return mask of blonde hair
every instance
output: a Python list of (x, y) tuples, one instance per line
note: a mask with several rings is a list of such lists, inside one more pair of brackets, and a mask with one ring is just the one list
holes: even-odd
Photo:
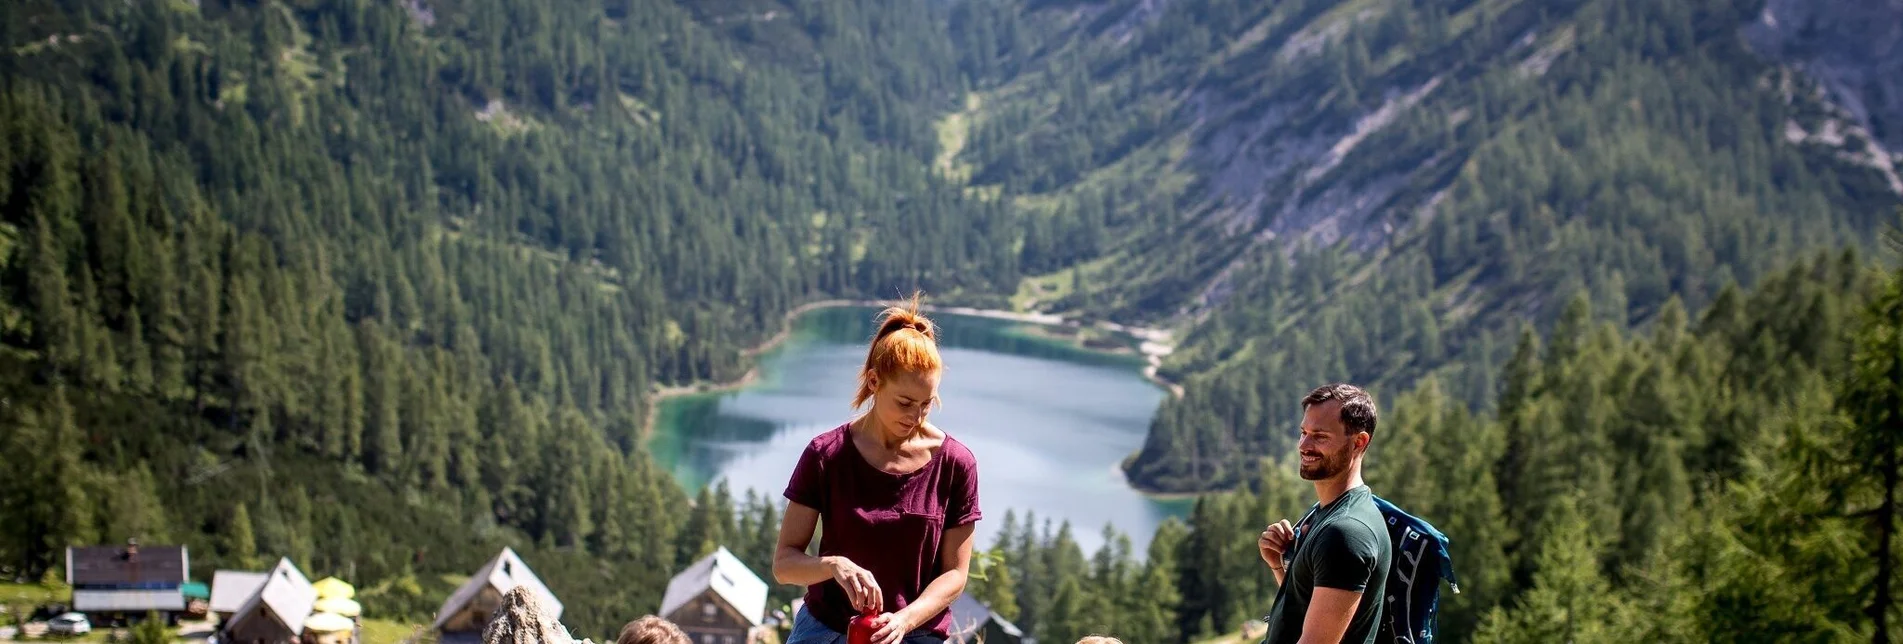
[(654, 615), (648, 615), (625, 625), (619, 634), (615, 644), (691, 644), (689, 637), (674, 623)]
[(1075, 644), (1123, 644), (1120, 640), (1113, 637), (1092, 635), (1094, 636), (1086, 636)]
[(881, 380), (887, 380), (899, 373), (935, 373), (944, 368), (937, 348), (936, 329), (934, 323), (919, 312), (919, 295), (915, 293), (906, 303), (886, 308), (880, 315), (880, 325), (870, 344), (865, 364), (858, 377), (859, 386), (852, 401), (852, 408), (859, 408), (874, 395), (872, 383), (875, 376)]

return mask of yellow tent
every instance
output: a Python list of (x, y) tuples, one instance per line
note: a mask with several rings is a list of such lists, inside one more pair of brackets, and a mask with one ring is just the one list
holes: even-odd
[(348, 631), (354, 629), (354, 623), (351, 619), (337, 614), (325, 612), (319, 612), (311, 615), (304, 623), (304, 628), (310, 631), (321, 633)]
[(347, 617), (354, 617), (360, 614), (360, 605), (355, 600), (338, 597), (334, 597), (317, 600), (313, 607), (316, 611), (335, 614)]
[(335, 577), (328, 577), (311, 584), (319, 599), (332, 598), (350, 599), (354, 596), (354, 588), (349, 584)]

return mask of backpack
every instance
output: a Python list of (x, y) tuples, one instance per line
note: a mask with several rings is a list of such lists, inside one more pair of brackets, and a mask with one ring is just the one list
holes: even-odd
[(1392, 547), (1383, 618), (1378, 626), (1377, 641), (1386, 644), (1427, 644), (1433, 641), (1437, 633), (1440, 581), (1445, 578), (1456, 595), (1459, 591), (1447, 546), (1449, 539), (1429, 523), (1403, 511), (1385, 499), (1376, 496), (1372, 499), (1387, 523)]
[[(1459, 591), (1447, 546), (1448, 538), (1427, 522), (1411, 515), (1379, 496), (1372, 496), (1373, 500), (1388, 527), (1391, 544), (1390, 569), (1385, 584), (1387, 596), (1383, 600), (1383, 616), (1377, 627), (1376, 642), (1383, 644), (1430, 644), (1437, 634), (1440, 580), (1447, 580), (1456, 595)], [(1320, 506), (1315, 504), (1296, 526), (1298, 539), (1309, 518)]]

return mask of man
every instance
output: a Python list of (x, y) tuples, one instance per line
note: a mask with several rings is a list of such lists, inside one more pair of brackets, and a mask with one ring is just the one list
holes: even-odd
[(1314, 483), (1319, 505), (1293, 527), (1286, 519), (1268, 526), (1258, 539), (1259, 552), (1280, 585), (1270, 614), (1264, 644), (1375, 643), (1390, 564), (1390, 541), (1383, 519), (1361, 474), (1363, 458), (1376, 427), (1377, 411), (1372, 399), (1362, 389), (1346, 384), (1329, 384), (1311, 391), (1302, 401), (1304, 414), (1299, 445), (1301, 477)]

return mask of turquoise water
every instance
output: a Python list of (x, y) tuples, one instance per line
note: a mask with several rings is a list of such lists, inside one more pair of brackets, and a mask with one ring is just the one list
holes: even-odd
[[(1031, 511), (1039, 520), (1070, 521), (1074, 538), (1090, 553), (1098, 547), (1106, 523), (1129, 535), (1139, 557), (1155, 528), (1166, 516), (1186, 516), (1190, 501), (1151, 499), (1128, 487), (1117, 465), (1141, 446), (1150, 419), (1165, 393), (1142, 377), (1140, 357), (1089, 351), (1037, 335), (1021, 324), (988, 318), (939, 314), (941, 349), (947, 367), (939, 388), (943, 406), (932, 414), (933, 423), (972, 448), (979, 461), (981, 507), (985, 515), (976, 532), (979, 547), (991, 546), (1008, 508), (1022, 520)], [(819, 309), (799, 317), (786, 341), (760, 358), (760, 378), (739, 390), (673, 398), (662, 404), (648, 449), (691, 492), (723, 478), (739, 497), (750, 489), (778, 500), (801, 450), (811, 438), (850, 419), (849, 403), (877, 310), (855, 307)]]

